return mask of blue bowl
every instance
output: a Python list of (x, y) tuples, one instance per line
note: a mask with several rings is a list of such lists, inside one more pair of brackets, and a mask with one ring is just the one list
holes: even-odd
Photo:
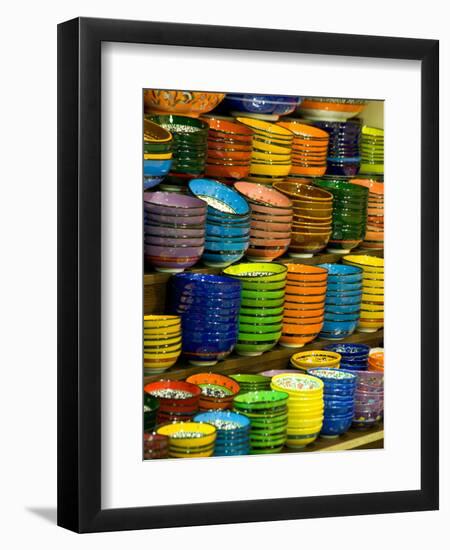
[(327, 291), (336, 292), (345, 292), (343, 293), (350, 292), (358, 291), (362, 290), (362, 283), (341, 283), (327, 282)]
[(195, 284), (200, 285), (202, 289), (208, 285), (214, 288), (236, 288), (237, 286), (241, 287), (241, 282), (236, 279), (227, 276), (202, 273), (182, 272), (184, 273), (179, 273), (171, 277), (171, 284), (175, 286), (189, 284), (193, 289)]
[(207, 264), (211, 266), (223, 267), (230, 265), (235, 262), (241, 259), (244, 255), (244, 251), (239, 251), (232, 254), (228, 254), (224, 253), (222, 254), (215, 252), (210, 252), (206, 250), (202, 256), (202, 260)]
[(323, 424), (320, 433), (322, 435), (332, 436), (335, 435), (340, 435), (346, 432), (351, 426), (353, 418), (353, 414), (345, 416), (334, 416), (330, 417), (324, 416)]
[(324, 349), (328, 351), (332, 351), (340, 354), (344, 357), (349, 356), (353, 357), (364, 356), (368, 357), (371, 347), (365, 344), (341, 343), (343, 344), (333, 344), (327, 345)]
[(333, 283), (344, 283), (362, 282), (362, 277), (363, 271), (361, 267), (347, 265), (343, 264), (329, 263), (319, 264), (318, 268), (319, 267), (326, 268), (328, 272), (328, 276), (327, 281)]
[(231, 111), (242, 113), (284, 115), (292, 113), (301, 102), (303, 98), (296, 96), (259, 95), (232, 93), (226, 95), (222, 104)]
[(245, 252), (248, 247), (249, 243), (249, 238), (244, 241), (221, 241), (223, 240), (214, 241), (210, 240), (208, 235), (205, 240), (205, 250), (216, 252), (230, 252), (228, 251), (236, 252), (241, 251)]
[(361, 301), (361, 296), (345, 296), (341, 297), (331, 296), (326, 295), (325, 306), (330, 305), (334, 306), (337, 305), (341, 306), (344, 305), (360, 305)]
[(348, 371), (356, 371), (354, 372), (360, 371), (364, 371), (368, 370), (368, 365), (366, 364), (352, 364), (352, 365), (345, 363), (341, 363), (341, 368), (342, 368)]
[(324, 320), (327, 321), (334, 321), (338, 322), (343, 321), (354, 321), (359, 319), (360, 317), (359, 313), (341, 314), (328, 313), (326, 309), (325, 311)]
[[(235, 190), (215, 180), (209, 179), (193, 179), (189, 182), (188, 187), (192, 194), (207, 201), (207, 198), (212, 198), (223, 204), (235, 214), (242, 216), (247, 216), (250, 212), (250, 207), (246, 200)], [(216, 216), (225, 213), (224, 211), (213, 208), (209, 205), (207, 210)]]
[(237, 227), (250, 229), (250, 215), (243, 216), (229, 215), (223, 215), (219, 212), (213, 214), (212, 212), (208, 211), (206, 221), (213, 224), (220, 225), (224, 227), (233, 228)]
[(195, 342), (185, 338), (183, 334), (182, 347), (182, 352), (195, 353), (201, 355), (205, 357), (209, 354), (217, 354), (229, 352), (233, 349), (237, 341), (237, 338), (228, 339), (212, 340), (208, 338), (203, 342)]
[(243, 238), (249, 236), (250, 230), (250, 226), (238, 227), (232, 227), (221, 225), (222, 224), (206, 223), (206, 233), (209, 237), (213, 236), (222, 238), (237, 237), (241, 237)]
[(324, 417), (328, 417), (328, 415), (333, 416), (352, 416), (353, 418), (354, 412), (354, 403), (351, 404), (346, 406), (331, 406), (325, 405), (324, 412)]
[(209, 311), (206, 312), (204, 307), (192, 307), (187, 309), (179, 308), (171, 308), (171, 311), (185, 319), (185, 322), (200, 323), (214, 323), (233, 324), (238, 322), (239, 312), (239, 308), (235, 308), (228, 310), (222, 311), (219, 309), (214, 309), (213, 312)]
[(346, 299), (347, 298), (358, 297), (362, 296), (362, 290), (357, 290), (349, 291), (343, 292), (345, 291), (336, 291), (328, 290), (328, 287), (327, 289), (326, 296), (331, 299), (335, 298), (336, 299), (342, 298)]
[(233, 450), (223, 450), (214, 451), (214, 456), (241, 456), (250, 454), (250, 447), (237, 451)]
[(148, 190), (156, 186), (160, 183), (165, 179), (165, 175), (161, 176), (144, 176), (143, 184), (144, 190)]
[(217, 428), (217, 440), (221, 437), (230, 434), (242, 433), (242, 431), (246, 432), (250, 427), (250, 419), (244, 415), (227, 410), (221, 410), (219, 411), (214, 411), (199, 413), (194, 417), (194, 421), (197, 422), (212, 423), (218, 420), (233, 422), (233, 423), (240, 424), (239, 428), (228, 430)]
[(235, 444), (219, 443), (216, 439), (215, 446), (215, 450), (222, 453), (225, 452), (232, 452), (230, 451), (238, 452), (243, 451), (249, 447), (249, 436), (247, 433), (245, 440), (242, 440), (239, 444)]
[(169, 171), (172, 165), (172, 158), (167, 160), (144, 160), (144, 167), (143, 174), (144, 172), (144, 177), (149, 176), (165, 176)]
[(333, 322), (328, 321), (324, 321), (323, 327), (319, 335), (319, 337), (323, 335), (325, 336), (327, 335), (333, 338), (344, 338), (352, 334), (355, 330), (357, 325), (357, 321)]

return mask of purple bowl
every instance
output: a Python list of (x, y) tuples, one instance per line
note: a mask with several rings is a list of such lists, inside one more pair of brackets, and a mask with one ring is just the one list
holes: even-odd
[(180, 217), (197, 216), (201, 216), (205, 214), (205, 210), (201, 208), (175, 208), (167, 207), (156, 205), (152, 205), (148, 203), (144, 203), (144, 210), (150, 217), (154, 214), (161, 215), (166, 215)]
[(144, 203), (153, 206), (159, 206), (163, 208), (171, 208), (177, 210), (177, 211), (185, 209), (201, 209), (202, 211), (206, 211), (207, 203), (200, 199), (189, 195), (169, 192), (156, 191), (158, 192), (152, 192), (144, 193)]
[(166, 258), (169, 260), (173, 258), (191, 258), (196, 257), (198, 258), (202, 255), (204, 248), (203, 246), (192, 247), (188, 247), (172, 248), (165, 246), (149, 245), (145, 244), (144, 249), (145, 255), (150, 257), (157, 258)]
[(206, 214), (202, 215), (188, 216), (163, 215), (161, 214), (149, 213), (147, 216), (147, 222), (154, 224), (162, 225), (166, 224), (175, 227), (190, 226), (195, 225), (200, 226), (205, 224), (206, 220)]
[(145, 235), (156, 237), (163, 237), (183, 239), (185, 238), (190, 239), (203, 238), (205, 235), (205, 229), (201, 228), (197, 229), (198, 228), (179, 227), (181, 228), (173, 227), (163, 227), (155, 225), (145, 224), (144, 229)]
[(200, 247), (204, 246), (205, 241), (204, 237), (196, 238), (169, 238), (154, 236), (150, 236), (146, 235), (144, 241), (145, 244), (152, 245), (157, 245), (177, 248), (182, 247)]

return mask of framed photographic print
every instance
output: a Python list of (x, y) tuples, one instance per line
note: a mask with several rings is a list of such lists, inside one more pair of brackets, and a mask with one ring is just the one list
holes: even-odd
[(58, 27), (58, 192), (59, 217), (58, 316), (58, 525), (79, 532), (88, 532), (428, 510), (438, 508), (438, 41), (150, 22), (78, 18)]

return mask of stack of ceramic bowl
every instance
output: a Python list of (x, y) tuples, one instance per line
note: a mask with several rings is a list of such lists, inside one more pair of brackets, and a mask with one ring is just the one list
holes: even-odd
[(368, 361), (368, 367), (370, 371), (374, 371), (384, 373), (384, 350), (382, 351), (372, 352), (369, 354)]
[(363, 274), (361, 268), (339, 264), (323, 264), (320, 266), (328, 270), (328, 278), (325, 305), (325, 318), (322, 330), (319, 335), (320, 338), (328, 340), (341, 340), (349, 336), (355, 331), (360, 317), (360, 313), (362, 294), (362, 282)]
[(288, 270), (286, 284), (282, 335), (279, 343), (284, 347), (298, 348), (315, 339), (323, 327), (326, 290), (327, 286), (327, 270), (320, 267), (297, 264), (287, 264)]
[(143, 452), (143, 456), (144, 460), (155, 459), (159, 459), (168, 458), (169, 452), (169, 437), (161, 434), (151, 433), (144, 433)]
[(199, 402), (199, 411), (229, 409), (232, 407), (234, 396), (238, 394), (240, 390), (239, 384), (230, 378), (221, 374), (211, 373), (199, 373), (186, 378), (186, 382), (198, 385), (201, 389), (201, 394)]
[(319, 350), (313, 350), (296, 353), (292, 356), (290, 360), (291, 365), (296, 368), (305, 372), (309, 369), (314, 368), (332, 368), (336, 369), (340, 368), (341, 355), (333, 351)]
[(302, 97), (294, 96), (262, 95), (233, 93), (228, 93), (222, 105), (227, 108), (234, 117), (243, 116), (262, 120), (273, 121), (278, 120), (280, 116), (284, 116), (293, 113), (301, 101)]
[(358, 371), (367, 370), (367, 364), (370, 348), (368, 345), (364, 344), (342, 343), (336, 343), (325, 346), (325, 350), (339, 354), (341, 357), (341, 368), (350, 371)]
[(333, 207), (333, 195), (328, 191), (309, 185), (306, 179), (295, 180), (290, 179), (286, 181), (273, 184), (276, 189), (290, 198), (293, 204), (293, 218), (291, 234), (291, 242), (289, 248), (289, 256), (303, 258), (310, 257), (324, 249), (330, 239)]
[(337, 98), (307, 97), (303, 101), (297, 110), (305, 119), (317, 121), (334, 121), (343, 122), (358, 115), (364, 108), (368, 101), (360, 99)]
[(367, 126), (363, 126), (361, 132), (360, 149), (361, 147), (361, 159), (360, 174), (374, 174), (378, 175), (384, 173), (384, 130)]
[(287, 411), (288, 393), (281, 391), (275, 391), (268, 390), (264, 391), (256, 391), (238, 395), (234, 400), (234, 410), (239, 413), (243, 414), (249, 418), (251, 423), (250, 436), (250, 454), (263, 454), (280, 452), (286, 441), (286, 431), (288, 419)]
[(195, 118), (173, 115), (151, 115), (150, 119), (170, 132), (173, 136), (173, 161), (169, 175), (169, 181), (166, 180), (161, 187), (168, 190), (184, 189), (184, 185), (186, 180), (204, 175), (207, 150), (208, 124), (205, 122)]
[(194, 179), (189, 182), (188, 186), (191, 193), (208, 204), (207, 215), (205, 249), (202, 259), (205, 265), (213, 267), (226, 267), (242, 258), (249, 245), (250, 233), (250, 209), (248, 203), (233, 189), (215, 180), (203, 179)]
[(174, 458), (196, 458), (213, 456), (217, 431), (214, 425), (198, 422), (182, 422), (174, 424), (169, 424), (158, 428), (157, 433), (169, 437), (169, 457)]
[(331, 368), (313, 368), (308, 370), (308, 374), (316, 377), (323, 381), (324, 385), (324, 416), (322, 428), (320, 433), (321, 437), (330, 438), (337, 437), (345, 432), (351, 427), (354, 414), (355, 402), (355, 392), (357, 381), (357, 377), (352, 373)]
[(283, 374), (277, 375), (272, 378), (271, 385), (272, 389), (288, 393), (289, 397), (287, 405), (288, 409), (288, 415), (287, 436), (286, 445), (290, 448), (297, 449), (302, 448), (311, 443), (318, 437), (322, 427), (324, 406), (323, 397), (323, 382), (317, 378), (304, 374), (295, 373), (291, 374)]
[(156, 426), (157, 420), (157, 415), (159, 408), (159, 400), (155, 397), (148, 394), (144, 392), (143, 403), (144, 407), (143, 420), (144, 428), (144, 432), (153, 432)]
[(313, 124), (317, 126), (328, 133), (330, 137), (329, 141), (327, 163), (327, 174), (337, 176), (354, 176), (359, 172), (361, 159), (359, 145), (361, 130), (361, 124), (357, 121), (340, 122), (330, 121), (317, 121)]
[(238, 117), (237, 120), (253, 130), (252, 147), (252, 157), (249, 175), (247, 179), (253, 182), (270, 185), (287, 177), (291, 169), (291, 159), (293, 138), (293, 134), (287, 129), (272, 123), (245, 117)]
[(240, 393), (246, 393), (254, 391), (261, 391), (270, 389), (270, 381), (266, 377), (259, 374), (234, 374), (230, 376), (235, 382), (239, 384), (240, 389)]
[(170, 170), (172, 163), (172, 147), (173, 137), (171, 133), (148, 119), (144, 117), (144, 165), (143, 169), (144, 177), (144, 189), (149, 189), (161, 183)]
[(384, 247), (384, 183), (370, 179), (352, 179), (349, 183), (366, 187), (369, 189), (366, 231), (361, 247), (368, 249), (375, 249), (382, 250)]
[(212, 274), (192, 273), (184, 273), (173, 276), (170, 282), (170, 305), (172, 310), (182, 317), (182, 352), (191, 364), (201, 366), (212, 366), (229, 355), (237, 342), (239, 309), (241, 298), (241, 285), (239, 281), (230, 278)]
[(273, 348), (278, 341), (281, 335), (287, 267), (281, 264), (251, 263), (246, 263), (228, 267), (224, 270), (225, 274), (238, 279), (242, 282), (242, 296), (239, 320), (239, 333), (236, 351), (239, 355), (250, 356), (257, 356)]
[(160, 89), (146, 89), (144, 92), (144, 108), (146, 113), (163, 114), (171, 114), (184, 115), (190, 117), (198, 117), (214, 109), (225, 97), (225, 93), (213, 93), (197, 91), (166, 90)]
[(358, 328), (358, 332), (375, 332), (384, 326), (384, 259), (372, 256), (352, 255), (350, 256), (345, 256), (343, 260), (345, 264), (359, 267), (363, 270), (361, 312)]
[(362, 186), (354, 185), (339, 179), (320, 179), (315, 181), (316, 185), (332, 193), (333, 197), (332, 232), (331, 237), (328, 243), (328, 251), (337, 254), (347, 254), (354, 248), (359, 245), (365, 236), (367, 219), (368, 195), (368, 189)]
[(357, 428), (370, 428), (382, 418), (384, 406), (384, 372), (374, 372), (370, 371), (360, 371), (355, 373), (358, 379), (355, 397), (355, 410), (353, 420), (353, 426)]
[(206, 203), (194, 197), (176, 193), (162, 192), (149, 192), (144, 194), (144, 259), (158, 271), (173, 273), (180, 272), (196, 263), (200, 258), (204, 250), (205, 241)]
[(250, 420), (242, 414), (229, 411), (213, 411), (209, 412), (204, 412), (199, 414), (194, 417), (195, 422), (205, 423), (213, 425), (217, 430), (217, 435), (215, 443), (214, 456), (228, 456), (247, 455), (250, 451), (250, 441), (249, 437), (250, 431)]
[(144, 375), (150, 375), (162, 373), (175, 364), (181, 353), (181, 321), (180, 317), (172, 315), (144, 315), (144, 328), (143, 332), (144, 342)]
[(292, 150), (292, 165), (290, 175), (297, 177), (319, 177), (325, 174), (327, 167), (327, 156), (329, 137), (328, 133), (320, 129), (313, 126), (304, 124), (297, 120), (286, 121), (278, 122), (278, 125), (286, 128), (291, 131), (294, 135)]
[(291, 221), (280, 222), (276, 220), (292, 220), (292, 203), (289, 198), (272, 188), (256, 183), (242, 181), (234, 184), (235, 189), (246, 199), (250, 206), (251, 212), (250, 246), (247, 250), (246, 255), (250, 261), (268, 262), (281, 256), (286, 252), (290, 243), (291, 231)]
[(209, 124), (208, 147), (207, 158), (205, 172), (207, 176), (214, 178), (225, 183), (229, 183), (237, 179), (245, 178), (248, 174), (250, 169), (252, 146), (252, 130), (246, 126), (231, 119), (209, 116), (204, 119)]
[(159, 402), (159, 408), (157, 418), (158, 425), (170, 422), (182, 422), (191, 420), (198, 411), (201, 390), (198, 386), (185, 382), (173, 380), (162, 380), (157, 382), (153, 382), (144, 386), (144, 392), (149, 395), (158, 398)]

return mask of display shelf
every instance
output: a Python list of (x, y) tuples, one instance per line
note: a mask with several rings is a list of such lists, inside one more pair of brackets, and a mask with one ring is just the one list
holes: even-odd
[[(166, 284), (172, 274), (153, 271), (144, 272), (144, 314), (160, 314), (164, 312), (166, 300)], [(343, 258), (340, 254), (322, 253), (310, 258), (291, 258), (288, 256), (277, 259), (276, 263), (300, 263), (308, 265), (315, 265), (325, 263), (336, 263)], [(199, 265), (187, 271), (216, 274), (223, 272), (221, 268), (210, 268)], [(363, 255), (367, 254), (379, 257), (383, 257), (383, 250), (377, 250), (355, 249), (352, 254)], [(244, 258), (240, 263), (245, 260)]]
[(314, 452), (335, 451), (339, 451), (366, 448), (383, 448), (384, 436), (384, 429), (383, 424), (379, 424), (366, 430), (351, 429), (344, 434), (336, 438), (331, 439), (319, 437), (312, 443), (301, 449), (290, 449), (286, 447), (283, 449), (283, 453)]
[[(300, 351), (304, 351), (316, 349), (320, 349), (332, 342), (317, 339), (301, 348), (294, 349), (278, 346), (272, 350), (259, 356), (251, 357), (244, 357), (233, 354), (223, 361), (218, 362), (216, 365), (207, 367), (203, 366), (193, 366), (183, 360), (179, 361), (176, 365), (162, 374), (148, 375), (144, 376), (144, 384), (161, 379), (167, 379), (182, 380), (194, 374), (202, 372), (213, 372), (227, 375), (237, 373), (257, 373), (265, 370), (282, 369), (289, 367), (289, 361), (291, 356)], [(383, 339), (383, 329), (373, 333), (356, 333), (345, 339), (339, 342), (365, 343), (373, 347), (380, 345)]]

